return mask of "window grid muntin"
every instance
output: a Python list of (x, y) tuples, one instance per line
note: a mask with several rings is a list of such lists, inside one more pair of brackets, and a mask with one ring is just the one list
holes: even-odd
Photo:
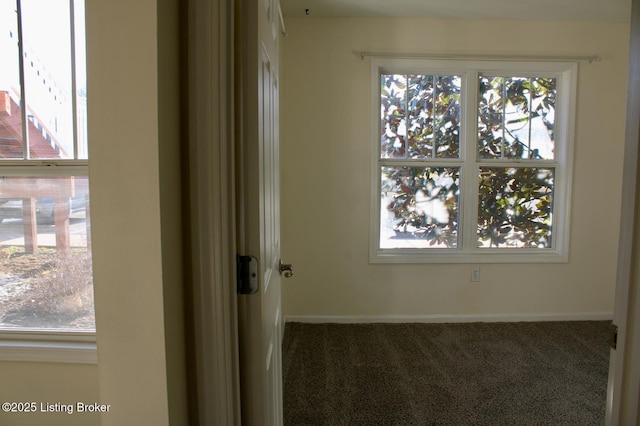
[(83, 161), (79, 158), (78, 137), (77, 97), (76, 54), (76, 37), (75, 33), (77, 22), (75, 15), (76, 0), (69, 0), (70, 34), (71, 88), (72, 130), (73, 158), (67, 158), (61, 159), (55, 158), (51, 159), (47, 158), (31, 158), (30, 149), (29, 131), (28, 104), (26, 95), (25, 72), (25, 60), (23, 25), (22, 0), (15, 0), (16, 4), (16, 10), (18, 46), (18, 50), (19, 58), (18, 63), (19, 71), (18, 69), (20, 88), (20, 103), (22, 126), (22, 142), (23, 155), (22, 159), (14, 158), (7, 160), (0, 158), (0, 165), (8, 161), (23, 161), (27, 163), (33, 160), (37, 164), (41, 164), (44, 162), (54, 164), (61, 160), (66, 161), (74, 161), (78, 160)]
[(75, 31), (77, 23), (75, 17), (75, 4), (74, 0), (69, 0), (70, 8), (69, 6), (70, 20), (70, 43), (71, 77), (72, 127), (73, 149), (73, 159), (77, 161), (79, 152), (78, 145), (78, 120), (77, 95), (76, 64), (76, 42)]
[(26, 88), (24, 72), (24, 52), (22, 14), (22, 4), (21, 0), (16, 0), (16, 9), (17, 13), (16, 17), (17, 21), (18, 41), (18, 47), (19, 61), (18, 60), (19, 71), (20, 94), (21, 110), (22, 130), (23, 144), (22, 142), (23, 154), (23, 159), (29, 159), (29, 139), (26, 94)]

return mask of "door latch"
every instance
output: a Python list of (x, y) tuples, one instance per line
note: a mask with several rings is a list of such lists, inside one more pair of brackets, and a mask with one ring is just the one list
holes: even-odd
[(285, 264), (280, 258), (279, 265), (279, 270), (282, 275), (284, 275), (285, 278), (289, 278), (293, 276), (293, 265), (291, 264)]

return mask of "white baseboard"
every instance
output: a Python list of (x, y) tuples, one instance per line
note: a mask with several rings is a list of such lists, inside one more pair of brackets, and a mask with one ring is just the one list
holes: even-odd
[(613, 319), (613, 312), (586, 312), (584, 313), (550, 313), (528, 314), (492, 314), (470, 315), (383, 315), (361, 316), (319, 315), (289, 315), (285, 316), (285, 322), (318, 323), (340, 323), (344, 324), (357, 323), (458, 323), (481, 322), (515, 322), (560, 321), (604, 321)]

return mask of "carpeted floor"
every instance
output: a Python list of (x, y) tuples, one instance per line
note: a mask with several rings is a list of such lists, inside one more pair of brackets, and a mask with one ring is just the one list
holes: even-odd
[(316, 324), (286, 323), (283, 350), (284, 411), (285, 425), (523, 425), (602, 425), (604, 421), (609, 352), (608, 341), (609, 321), (575, 322), (432, 324)]

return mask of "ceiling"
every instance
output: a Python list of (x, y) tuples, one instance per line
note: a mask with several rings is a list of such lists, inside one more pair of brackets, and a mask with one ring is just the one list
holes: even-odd
[(284, 16), (305, 16), (308, 8), (308, 15), (314, 17), (419, 17), (453, 19), (499, 19), (568, 21), (589, 22), (628, 22), (630, 16), (631, 0), (280, 0)]

